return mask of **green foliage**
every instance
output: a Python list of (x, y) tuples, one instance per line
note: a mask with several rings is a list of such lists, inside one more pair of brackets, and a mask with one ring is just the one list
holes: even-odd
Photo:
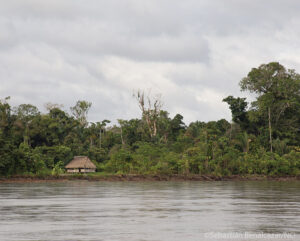
[(251, 117), (258, 129), (261, 127), (269, 130), (271, 149), (272, 152), (272, 138), (286, 139), (292, 143), (296, 139), (298, 142), (300, 118), (300, 95), (299, 91), (300, 87), (300, 75), (293, 70), (288, 70), (283, 66), (276, 62), (272, 62), (268, 64), (261, 64), (258, 68), (254, 68), (248, 73), (247, 77), (243, 78), (240, 83), (241, 89), (256, 93), (257, 97), (256, 100), (251, 103), (252, 108)]
[(90, 108), (92, 104), (91, 102), (87, 102), (87, 101), (82, 100), (77, 102), (75, 106), (70, 108), (71, 111), (74, 116), (79, 122), (82, 126), (86, 126), (87, 124), (87, 115)]
[(127, 173), (132, 173), (133, 169), (133, 159), (131, 154), (128, 150), (122, 149), (120, 149), (120, 150), (111, 155), (111, 156), (110, 160), (106, 163), (104, 167), (104, 171), (112, 173), (120, 173), (118, 174)]
[(76, 155), (87, 155), (97, 165), (97, 171), (108, 173), (131, 174), (190, 175), (194, 174), (201, 175), (229, 176), (234, 175), (251, 175), (255, 174), (273, 176), (300, 175), (300, 76), (293, 70), (288, 70), (278, 63), (272, 62), (252, 69), (240, 82), (241, 89), (256, 93), (255, 100), (248, 104), (245, 98), (229, 96), (222, 100), (228, 104), (232, 114), (232, 124), (224, 119), (206, 122), (195, 121), (186, 126), (180, 113), (171, 118), (167, 111), (161, 109), (162, 104), (159, 98), (152, 99), (139, 92), (136, 97), (142, 112), (141, 118), (127, 120), (118, 119), (118, 125), (106, 126), (111, 121), (105, 120), (88, 124), (87, 115), (92, 103), (85, 101), (78, 101), (71, 109), (72, 116), (63, 110), (56, 104), (48, 105), (48, 113), (40, 113), (35, 106), (28, 104), (22, 104), (17, 107), (11, 108), (8, 97), (0, 101), (0, 176), (9, 176), (19, 174), (37, 175), (43, 177), (49, 175), (60, 175), (64, 170), (64, 166)]
[(56, 176), (61, 174), (64, 173), (64, 163), (61, 161), (60, 161), (56, 163), (53, 168), (51, 173), (52, 175), (56, 175)]
[(158, 162), (152, 169), (153, 172), (155, 173), (168, 175), (177, 174), (179, 173), (179, 169), (178, 160), (180, 160), (181, 156), (182, 155), (172, 152), (163, 152)]
[(239, 98), (235, 98), (232, 96), (228, 96), (228, 97), (223, 99), (223, 102), (226, 102), (229, 106), (230, 109), (232, 113), (232, 120), (236, 123), (240, 125), (245, 129), (247, 129), (249, 125), (249, 122), (247, 114), (247, 110), (248, 103), (244, 100), (246, 100), (246, 98), (242, 98), (238, 97)]
[(137, 165), (138, 169), (137, 171), (140, 173), (150, 173), (152, 172), (151, 167), (156, 166), (159, 161), (163, 151), (159, 145), (156, 145), (152, 143), (150, 143), (140, 142), (136, 144), (137, 147), (133, 156), (133, 158)]

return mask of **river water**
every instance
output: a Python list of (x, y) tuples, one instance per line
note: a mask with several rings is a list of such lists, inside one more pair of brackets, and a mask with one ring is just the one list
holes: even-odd
[(239, 182), (103, 182), (69, 181), (54, 183), (18, 183), (0, 184), (0, 240), (10, 241), (37, 240), (54, 241), (131, 240), (238, 240), (300, 240), (300, 182), (269, 182), (265, 181)]

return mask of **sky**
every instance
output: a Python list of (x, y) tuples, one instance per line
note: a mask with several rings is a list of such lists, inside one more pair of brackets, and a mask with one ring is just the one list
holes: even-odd
[(163, 109), (169, 112), (171, 117), (178, 113), (184, 116), (184, 122), (219, 120), (223, 118), (230, 120), (231, 114), (227, 104), (221, 100), (229, 95), (252, 98), (248, 93), (240, 92), (239, 82), (252, 68), (264, 63), (278, 61), (286, 67), (300, 73), (300, 0), (150, 0), (47, 0), (0, 0), (0, 99), (11, 96), (9, 103), (14, 106), (26, 103), (35, 105), (45, 113), (44, 104), (48, 102), (64, 105), (63, 109), (67, 111), (79, 100), (93, 102), (89, 114), (89, 121), (101, 121), (107, 118), (114, 123), (118, 119), (140, 118), (141, 113), (133, 93), (139, 90), (144, 91), (154, 98), (159, 94), (163, 103)]

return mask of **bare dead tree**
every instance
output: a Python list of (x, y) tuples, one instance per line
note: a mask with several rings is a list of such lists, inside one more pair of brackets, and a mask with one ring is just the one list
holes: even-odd
[(63, 104), (59, 104), (48, 102), (44, 104), (44, 108), (45, 107), (47, 111), (49, 111), (53, 109), (61, 109), (65, 106)]
[(155, 137), (157, 134), (157, 123), (159, 115), (160, 112), (163, 105), (162, 101), (161, 100), (161, 95), (157, 95), (153, 97), (151, 97), (150, 92), (150, 90), (146, 97), (144, 91), (138, 90), (133, 96), (135, 97), (138, 102), (139, 108), (141, 109), (142, 113), (142, 117), (143, 119), (146, 123), (151, 138)]

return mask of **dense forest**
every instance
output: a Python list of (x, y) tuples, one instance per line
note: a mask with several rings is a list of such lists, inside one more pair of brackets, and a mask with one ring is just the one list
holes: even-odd
[(92, 104), (86, 101), (79, 101), (66, 113), (59, 104), (47, 104), (47, 113), (41, 113), (38, 108), (30, 104), (22, 104), (13, 108), (9, 103), (9, 97), (0, 100), (0, 176), (27, 175), (44, 175), (59, 174), (64, 171), (64, 166), (76, 155), (86, 155), (97, 165), (97, 172), (129, 174), (157, 174), (172, 175), (177, 174), (184, 175), (195, 174), (221, 176), (257, 174), (275, 176), (300, 175), (300, 75), (276, 62), (271, 62), (252, 69), (240, 82), (241, 91), (247, 91), (252, 93), (256, 100), (248, 104), (246, 98), (227, 96), (223, 101), (227, 103), (232, 113), (232, 122), (223, 119), (216, 121), (203, 122), (199, 121), (193, 122), (187, 126), (183, 121), (183, 115), (177, 114), (171, 119), (167, 110), (163, 110), (160, 98), (147, 96), (143, 91), (138, 91), (134, 96), (141, 111), (141, 119), (118, 120), (118, 125), (111, 125), (109, 119), (93, 123), (88, 122), (88, 112)]

